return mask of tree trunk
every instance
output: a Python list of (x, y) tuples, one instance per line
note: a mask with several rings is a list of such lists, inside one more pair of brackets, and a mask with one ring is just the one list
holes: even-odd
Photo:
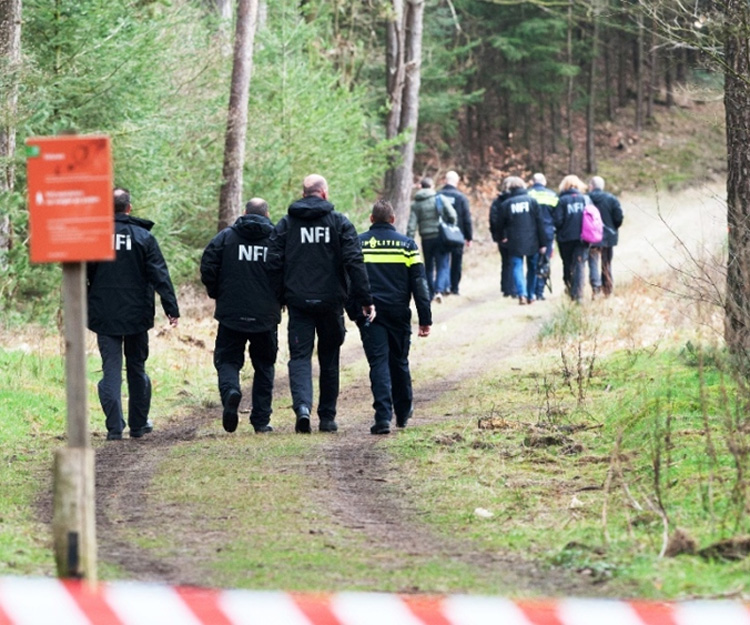
[(728, 247), (727, 288), (725, 310), (725, 338), (730, 352), (736, 357), (743, 373), (750, 373), (750, 174), (750, 150), (750, 85), (747, 80), (750, 70), (750, 12), (746, 0), (727, 0), (725, 7), (726, 16), (724, 52), (725, 63), (725, 103), (728, 164), (727, 187)]
[[(567, 134), (568, 156), (568, 172), (572, 173), (576, 171), (575, 147), (575, 140), (573, 128), (573, 104), (574, 82), (573, 76), (567, 78), (566, 104), (567, 114)], [(573, 0), (569, 0), (567, 16), (566, 62), (573, 67)]]
[(387, 85), (390, 108), (386, 122), (386, 134), (389, 139), (403, 133), (406, 140), (396, 149), (390, 170), (386, 173), (384, 194), (392, 203), (396, 212), (396, 226), (400, 231), (404, 230), (408, 218), (413, 180), (413, 167), (419, 109), (419, 94), (421, 78), (421, 61), (424, 0), (393, 0), (393, 17), (387, 26)]
[(257, 20), (258, 0), (238, 0), (237, 19), (234, 47), (234, 58), (226, 133), (223, 172), (223, 180), (220, 193), (218, 227), (219, 231), (234, 223), (239, 215), (242, 202), (243, 173), (248, 112), (248, 104), (250, 81), (252, 70), (252, 60), (253, 44)]
[(589, 69), (588, 94), (586, 112), (586, 148), (587, 172), (591, 174), (595, 174), (597, 170), (597, 166), (595, 150), (595, 123), (596, 101), (596, 68), (598, 53), (599, 41), (599, 24), (598, 7), (594, 6), (593, 10), (592, 21), (593, 31), (592, 36), (590, 68)]
[(0, 100), (0, 191), (8, 191), (13, 190), (15, 177), (14, 164), (14, 158), (16, 143), (16, 124), (18, 92), (18, 74), (20, 66), (21, 52), (21, 0), (0, 0), (0, 69), (4, 75), (8, 85)]
[(645, 37), (643, 20), (643, 16), (639, 13), (637, 17), (637, 36), (636, 59), (636, 101), (635, 130), (639, 133), (642, 131), (644, 118), (644, 86), (645, 76), (644, 68), (645, 64), (644, 59), (644, 41)]

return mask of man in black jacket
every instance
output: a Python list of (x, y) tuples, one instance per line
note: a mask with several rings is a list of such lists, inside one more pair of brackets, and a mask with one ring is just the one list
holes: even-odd
[(214, 365), (217, 371), (219, 390), (223, 407), (223, 427), (228, 432), (234, 432), (238, 424), (238, 410), (241, 399), (240, 372), (244, 364), (245, 345), (249, 344), (249, 354), (254, 372), (250, 421), (256, 433), (272, 432), (270, 421), (274, 380), (274, 368), (278, 347), (277, 328), (281, 318), (279, 304), (268, 279), (267, 271), (268, 243), (273, 227), (269, 217), (268, 205), (262, 198), (254, 198), (247, 202), (244, 215), (240, 216), (232, 226), (223, 230), (214, 237), (204, 251), (201, 263), (201, 279), (210, 297), (216, 300), (215, 318), (219, 323), (214, 352)]
[[(612, 194), (605, 191), (605, 180), (599, 176), (595, 176), (590, 179), (589, 186), (589, 196), (594, 205), (599, 209), (604, 227), (603, 232), (603, 238), (601, 244), (591, 249), (595, 253), (589, 255), (589, 265), (590, 279), (595, 297), (598, 293), (599, 287), (605, 296), (611, 295), (613, 288), (612, 266), (613, 248), (618, 242), (618, 231), (623, 222), (624, 216), (619, 200)], [(601, 261), (601, 268), (599, 264), (599, 257)]]
[(166, 264), (156, 239), (150, 232), (153, 222), (131, 216), (130, 194), (126, 189), (116, 188), (114, 192), (115, 226), (114, 243), (117, 258), (111, 262), (91, 263), (87, 264), (88, 294), (88, 327), (97, 334), (98, 347), (101, 355), (103, 376), (98, 385), (100, 403), (105, 414), (108, 440), (120, 440), (125, 426), (121, 397), (123, 349), (125, 354), (129, 400), (128, 417), (131, 438), (139, 438), (153, 430), (149, 415), (151, 396), (151, 383), (144, 367), (149, 353), (148, 330), (154, 326), (154, 291), (159, 293), (164, 311), (173, 327), (177, 326), (180, 314), (174, 290)]
[[(471, 214), (468, 199), (457, 187), (459, 176), (457, 172), (451, 170), (446, 173), (445, 178), (446, 183), (438, 193), (453, 198), (453, 206), (457, 214), (457, 223), (464, 237), (466, 249), (472, 246), (473, 232)], [(455, 247), (450, 250), (450, 276), (451, 294), (459, 295), (459, 286), (462, 275), (462, 262), (464, 247)]]
[(372, 296), (378, 311), (375, 321), (366, 320), (353, 300), (347, 303), (347, 311), (350, 317), (357, 322), (370, 368), (371, 388), (374, 400), (375, 422), (371, 429), (371, 434), (389, 434), (392, 417), (395, 411), (397, 427), (404, 428), (412, 414), (412, 385), (408, 359), (411, 330), (411, 318), (410, 301), (413, 295), (417, 310), (419, 327), (418, 336), (427, 338), (432, 323), (429, 291), (424, 268), (416, 241), (397, 232), (393, 225), (396, 213), (389, 201), (381, 200), (374, 204), (371, 216), (371, 229), (359, 236), (370, 281)]
[(320, 367), (320, 395), (318, 404), (319, 428), (321, 432), (334, 432), (338, 429), (335, 419), (339, 385), (339, 354), (345, 335), (343, 311), (348, 292), (367, 318), (374, 319), (375, 313), (367, 274), (357, 233), (351, 222), (328, 201), (328, 186), (324, 177), (312, 173), (303, 180), (303, 198), (290, 205), (288, 212), (277, 224), (272, 235), (269, 253), (269, 274), (273, 288), (281, 303), (286, 305), (289, 311), (288, 338), (290, 357), (288, 366), (290, 387), (296, 419), (295, 432), (311, 433), (310, 417), (313, 397), (311, 360), (316, 332), (318, 339), (318, 359)]
[[(521, 305), (530, 304), (535, 301), (536, 287), (536, 270), (539, 254), (546, 252), (544, 222), (538, 203), (528, 193), (524, 182), (520, 177), (512, 176), (505, 181), (510, 195), (500, 204), (494, 234), (496, 239), (507, 244), (513, 271), (514, 284)], [(526, 275), (524, 275), (524, 258), (526, 262)]]

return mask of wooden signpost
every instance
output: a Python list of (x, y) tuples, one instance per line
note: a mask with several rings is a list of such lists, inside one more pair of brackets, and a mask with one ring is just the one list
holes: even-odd
[(105, 136), (62, 136), (30, 138), (26, 141), (30, 224), (30, 256), (33, 263), (63, 262), (63, 304), (66, 353), (67, 447), (55, 453), (53, 535), (58, 576), (81, 578), (93, 583), (97, 580), (94, 481), (94, 453), (90, 446), (88, 423), (85, 340), (87, 320), (85, 261), (114, 260), (113, 236), (114, 230), (112, 165), (109, 138)]

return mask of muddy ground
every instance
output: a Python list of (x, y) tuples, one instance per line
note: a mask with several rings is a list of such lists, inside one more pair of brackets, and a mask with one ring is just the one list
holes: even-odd
[[(382, 542), (387, 557), (372, 565), (386, 571), (402, 566), (404, 560), (439, 558), (466, 562), (502, 587), (526, 594), (597, 594), (588, 580), (571, 578), (569, 573), (549, 571), (516, 555), (480, 551), (458, 538), (438, 537), (421, 524), (407, 498), (395, 497), (388, 485), (394, 471), (381, 437), (370, 436), (371, 398), (366, 378), (342, 387), (339, 404), (340, 433), (327, 436), (320, 455), (309, 464), (291, 464), (283, 470), (305, 472), (313, 485), (318, 474), (329, 487), (315, 489), (314, 495), (342, 527)], [(154, 509), (146, 493), (150, 481), (158, 474), (160, 460), (171, 447), (199, 437), (220, 418), (220, 408), (200, 410), (177, 422), (157, 423), (157, 429), (143, 440), (96, 444), (98, 532), (100, 559), (118, 566), (127, 577), (181, 584), (205, 584), (207, 565), (215, 548), (229, 536), (209, 535), (186, 522), (180, 509)], [(523, 308), (499, 295), (499, 256), (484, 227), (484, 212), (477, 211), (477, 241), (466, 254), (462, 295), (433, 306), (434, 324), (431, 338), (413, 340), (411, 364), (415, 383), (415, 416), (409, 428), (450, 418), (434, 409), (435, 403), (484, 371), (487, 362), (512, 364), (515, 354), (533, 344), (543, 320), (553, 313), (562, 294), (559, 260), (553, 261), (554, 295), (547, 301)], [(721, 189), (707, 187), (673, 196), (621, 198), (627, 215), (614, 261), (616, 284), (631, 280), (651, 280), (654, 275), (685, 261), (685, 245), (694, 253), (705, 247), (713, 249), (725, 230), (725, 211), (719, 199)], [(157, 558), (130, 542), (125, 528), (152, 524), (180, 533), (182, 548), (175, 557)], [(286, 356), (283, 347), (279, 354), (273, 436), (291, 435), (293, 429), (285, 366)], [(364, 357), (356, 331), (351, 331), (342, 352), (342, 368), (360, 366)], [(285, 333), (285, 318), (279, 335)]]

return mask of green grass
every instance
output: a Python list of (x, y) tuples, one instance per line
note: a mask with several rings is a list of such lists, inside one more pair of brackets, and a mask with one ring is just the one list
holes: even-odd
[[(488, 372), (486, 377), (463, 389), (452, 400), (463, 407), (464, 419), (410, 431), (389, 441), (389, 446), (426, 520), (445, 535), (462, 534), (490, 549), (524, 552), (608, 583), (608, 593), (644, 597), (681, 597), (750, 589), (750, 562), (709, 562), (691, 555), (660, 559), (663, 527), (659, 513), (654, 463), (659, 459), (658, 487), (671, 530), (682, 528), (702, 547), (723, 538), (750, 533), (745, 501), (736, 502), (731, 495), (738, 478), (729, 444), (740, 435), (730, 423), (732, 414), (742, 407), (731, 382), (715, 368), (700, 372), (683, 350), (675, 349), (646, 354), (619, 353), (597, 366), (582, 407), (558, 379), (556, 413), (551, 420), (545, 414), (543, 389), (533, 361), (518, 361), (518, 371)], [(543, 433), (564, 436), (569, 445), (538, 447), (529, 444), (533, 424), (544, 425)], [(476, 424), (481, 416), (502, 417), (502, 429), (482, 430)], [(617, 474), (608, 482), (617, 438), (621, 439)], [(704, 423), (708, 423), (716, 458), (709, 453)], [(486, 520), (473, 513), (476, 508), (489, 509), (495, 516)], [(585, 425), (590, 429), (569, 433), (570, 425)], [(554, 384), (555, 370), (548, 371), (547, 384)], [(730, 408), (723, 407), (728, 395)]]

